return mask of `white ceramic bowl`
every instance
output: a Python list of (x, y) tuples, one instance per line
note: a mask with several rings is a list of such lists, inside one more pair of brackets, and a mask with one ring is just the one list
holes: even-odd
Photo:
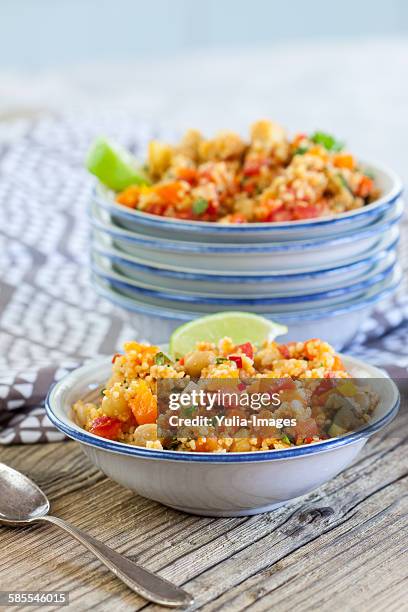
[[(303, 341), (315, 336), (318, 329), (319, 336), (324, 338), (338, 350), (348, 346), (361, 327), (362, 323), (370, 314), (376, 303), (384, 300), (396, 290), (400, 281), (400, 274), (384, 282), (380, 291), (368, 290), (361, 299), (349, 301), (339, 307), (315, 308), (307, 313), (303, 309), (289, 313), (286, 310), (265, 316), (288, 326), (290, 331), (280, 339), (284, 342), (299, 340)], [(137, 336), (154, 343), (163, 343), (170, 336), (171, 332), (183, 322), (203, 315), (205, 313), (179, 309), (172, 309), (156, 306), (142, 301), (129, 298), (113, 288), (109, 283), (93, 275), (93, 283), (97, 292), (118, 307), (123, 315), (127, 317)]]
[(143, 274), (145, 279), (151, 281), (152, 276), (159, 276), (163, 279), (167, 277), (173, 283), (180, 279), (188, 283), (198, 281), (204, 282), (213, 287), (215, 283), (220, 283), (224, 286), (225, 282), (246, 284), (258, 283), (288, 283), (288, 288), (293, 289), (303, 288), (305, 281), (311, 288), (319, 287), (326, 282), (326, 277), (331, 277), (339, 282), (354, 278), (361, 272), (370, 269), (371, 265), (385, 256), (388, 251), (396, 248), (399, 236), (398, 232), (386, 233), (369, 253), (364, 253), (356, 257), (346, 258), (340, 263), (334, 266), (325, 264), (317, 266), (304, 266), (300, 257), (297, 269), (292, 271), (282, 271), (280, 267), (271, 268), (267, 271), (260, 271), (256, 269), (249, 271), (233, 271), (221, 270), (215, 271), (210, 268), (205, 270), (194, 268), (187, 257), (181, 266), (175, 266), (164, 259), (160, 262), (153, 262), (143, 257), (135, 257), (116, 247), (112, 239), (109, 235), (94, 231), (92, 243), (92, 251), (109, 258), (113, 261), (118, 269), (128, 276)]
[(129, 230), (156, 237), (214, 242), (220, 240), (224, 242), (250, 242), (292, 240), (302, 238), (306, 235), (310, 237), (321, 237), (336, 236), (350, 229), (356, 229), (366, 227), (379, 219), (398, 198), (402, 191), (402, 185), (400, 180), (394, 172), (378, 164), (371, 164), (362, 162), (362, 166), (374, 174), (378, 186), (383, 193), (382, 197), (375, 202), (363, 208), (331, 217), (279, 223), (258, 223), (230, 225), (223, 225), (214, 223), (194, 221), (186, 221), (157, 216), (130, 209), (116, 203), (112, 192), (101, 186), (97, 187), (93, 196), (93, 201), (101, 208), (105, 209), (112, 217), (113, 222)]
[(254, 313), (271, 315), (285, 311), (286, 313), (311, 312), (321, 308), (338, 307), (351, 301), (363, 298), (369, 290), (378, 293), (391, 278), (400, 277), (401, 271), (399, 266), (392, 266), (368, 282), (356, 283), (349, 287), (326, 292), (293, 296), (275, 297), (261, 297), (253, 296), (246, 298), (228, 298), (193, 296), (146, 289), (134, 286), (127, 281), (117, 280), (112, 274), (100, 273), (94, 266), (93, 271), (95, 276), (109, 283), (112, 287), (125, 296), (152, 306), (164, 307), (170, 310), (183, 309), (202, 314), (216, 313), (220, 310), (248, 310)]
[(251, 300), (251, 305), (254, 300), (259, 304), (261, 299), (270, 301), (265, 303), (274, 304), (293, 302), (317, 301), (321, 304), (335, 300), (350, 299), (385, 279), (392, 271), (396, 262), (396, 254), (395, 250), (378, 259), (365, 273), (352, 270), (349, 276), (340, 282), (333, 282), (331, 275), (325, 275), (326, 284), (319, 289), (313, 289), (306, 277), (299, 288), (290, 290), (284, 281), (272, 283), (243, 283), (241, 287), (238, 283), (230, 283), (226, 280), (222, 283), (206, 283), (200, 280), (188, 282), (187, 288), (181, 288), (182, 280), (165, 278), (168, 282), (163, 284), (163, 277), (151, 275), (149, 280), (136, 278), (132, 275), (128, 276), (121, 271), (123, 267), (118, 270), (114, 261), (97, 253), (92, 253), (92, 268), (96, 274), (122, 286), (142, 292), (147, 291), (149, 295), (184, 301), (187, 305), (189, 301), (200, 301), (208, 298), (212, 303), (219, 304), (234, 300), (237, 307), (244, 306), (243, 300)]
[(51, 389), (46, 401), (46, 409), (49, 418), (58, 429), (81, 444), (83, 450), (90, 460), (112, 480), (141, 495), (182, 511), (194, 514), (210, 516), (245, 516), (273, 510), (290, 500), (307, 494), (337, 475), (353, 461), (371, 435), (385, 426), (396, 416), (399, 404), (399, 394), (396, 385), (381, 371), (354, 358), (343, 356), (344, 364), (355, 377), (369, 377), (381, 400), (369, 424), (361, 430), (322, 442), (288, 449), (263, 452), (218, 454), (152, 450), (109, 441), (87, 432), (78, 426), (71, 417), (71, 406), (78, 399), (82, 397), (94, 386), (105, 383), (111, 370), (111, 358), (90, 363), (67, 375)]
[(325, 268), (342, 264), (345, 259), (356, 257), (362, 258), (376, 248), (386, 234), (391, 241), (397, 239), (398, 233), (397, 223), (401, 216), (401, 211), (396, 209), (391, 219), (384, 223), (378, 223), (373, 228), (354, 231), (345, 236), (332, 237), (323, 239), (310, 239), (293, 242), (278, 242), (271, 244), (209, 244), (177, 241), (155, 238), (147, 238), (117, 227), (107, 221), (99, 219), (96, 212), (92, 213), (91, 221), (93, 229), (97, 232), (96, 240), (99, 240), (98, 234), (109, 237), (116, 248), (137, 258), (147, 259), (152, 264), (166, 263), (181, 268), (187, 260), (191, 267), (204, 271), (210, 269), (217, 272), (225, 271), (232, 272), (269, 272), (273, 269), (290, 272), (299, 272), (302, 266), (307, 267)]

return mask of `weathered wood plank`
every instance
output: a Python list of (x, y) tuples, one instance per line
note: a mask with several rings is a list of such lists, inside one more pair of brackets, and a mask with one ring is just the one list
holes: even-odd
[[(13, 447), (0, 450), (1, 460), (25, 471), (44, 488), (52, 501), (53, 511), (164, 576), (186, 586), (196, 597), (196, 609), (237, 611), (250, 607), (258, 611), (276, 608), (280, 610), (365, 610), (375, 601), (377, 610), (394, 610), (407, 598), (408, 458), (408, 416), (405, 411), (386, 434), (382, 433), (370, 442), (353, 466), (309, 496), (271, 513), (255, 517), (235, 519), (216, 519), (188, 516), (139, 497), (109, 481), (92, 466), (74, 443)], [(58, 530), (45, 526), (15, 530), (0, 528), (0, 588), (55, 590), (69, 590), (71, 594), (70, 610), (110, 610), (161, 609), (143, 601), (113, 577), (79, 545)]]

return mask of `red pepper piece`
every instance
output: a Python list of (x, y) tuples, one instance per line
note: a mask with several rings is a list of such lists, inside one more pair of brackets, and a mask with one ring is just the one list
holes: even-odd
[(236, 364), (238, 369), (241, 369), (242, 367), (242, 360), (241, 356), (235, 355), (231, 355), (227, 358), (231, 361), (235, 362)]
[(241, 350), (241, 352), (251, 359), (253, 359), (254, 353), (252, 344), (249, 342), (247, 342), (243, 344), (237, 346), (237, 348)]

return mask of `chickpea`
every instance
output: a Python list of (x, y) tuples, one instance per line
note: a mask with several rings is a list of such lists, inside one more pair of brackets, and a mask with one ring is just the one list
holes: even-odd
[(144, 424), (137, 427), (133, 435), (134, 441), (137, 446), (146, 447), (146, 441), (153, 441), (157, 440), (157, 424)]
[(104, 415), (120, 419), (120, 420), (124, 421), (128, 420), (131, 414), (131, 411), (129, 406), (122, 391), (115, 390), (108, 395), (105, 395), (103, 399), (101, 404), (102, 412)]
[(202, 370), (210, 365), (210, 364), (215, 363), (215, 358), (214, 354), (210, 351), (202, 351), (194, 350), (187, 354), (184, 359), (184, 368), (187, 374), (193, 377), (199, 377)]
[(230, 446), (230, 451), (235, 452), (248, 452), (252, 450), (251, 446), (248, 439), (244, 438), (240, 439), (235, 439), (231, 447)]

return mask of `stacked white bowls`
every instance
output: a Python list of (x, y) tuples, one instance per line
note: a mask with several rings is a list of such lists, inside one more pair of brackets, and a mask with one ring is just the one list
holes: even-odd
[(394, 291), (400, 280), (396, 251), (399, 234), (398, 224), (403, 211), (401, 183), (394, 173), (379, 166), (363, 164), (374, 176), (383, 196), (376, 202), (360, 209), (328, 218), (278, 223), (258, 223), (229, 225), (164, 218), (129, 209), (115, 202), (113, 193), (99, 186), (93, 196), (90, 209), (92, 232), (92, 259), (93, 281), (98, 291), (113, 302), (134, 314), (134, 322), (152, 342), (166, 341), (171, 331), (183, 321), (206, 314), (226, 310), (240, 310), (258, 313), (287, 325), (290, 330), (284, 340), (301, 340), (316, 336), (323, 337), (339, 350), (349, 343), (375, 304)]

